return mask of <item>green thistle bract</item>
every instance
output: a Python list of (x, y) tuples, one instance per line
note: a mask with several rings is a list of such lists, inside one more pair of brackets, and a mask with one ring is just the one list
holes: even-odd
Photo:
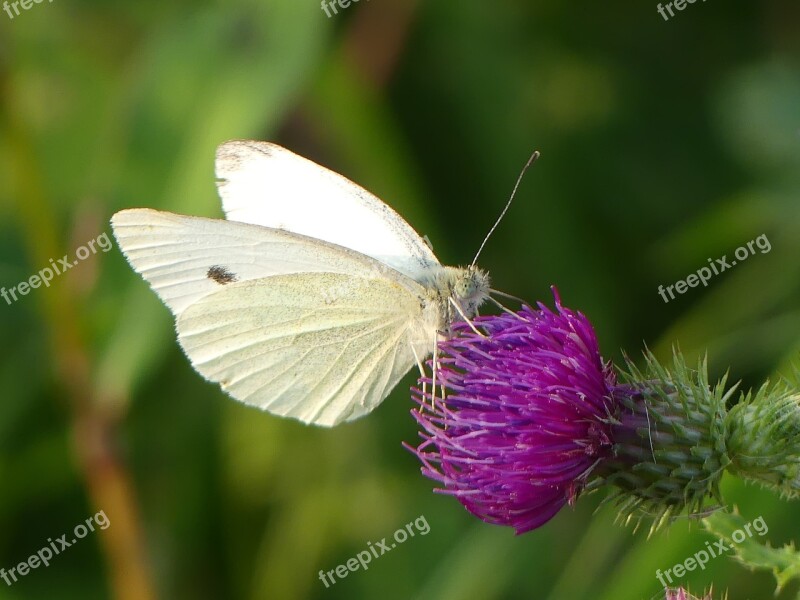
[(628, 520), (650, 516), (654, 518), (652, 530), (685, 510), (691, 514), (697, 514), (706, 509), (709, 499), (721, 504), (719, 482), (723, 471), (730, 463), (727, 450), (726, 402), (734, 389), (725, 392), (725, 378), (713, 387), (709, 386), (705, 361), (700, 362), (696, 370), (690, 369), (678, 351), (674, 352), (672, 367), (667, 370), (648, 350), (645, 354), (647, 366), (644, 374), (628, 359), (626, 372), (620, 373), (623, 384), (616, 387), (614, 394), (620, 408), (617, 419), (611, 430), (614, 447), (613, 456), (605, 460), (597, 472), (599, 476), (592, 484), (593, 488), (603, 484), (611, 484), (615, 489), (608, 498), (619, 505), (621, 516)]

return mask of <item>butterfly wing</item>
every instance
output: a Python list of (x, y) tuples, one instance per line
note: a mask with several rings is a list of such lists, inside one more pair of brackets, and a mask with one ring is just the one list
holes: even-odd
[(143, 276), (176, 317), (179, 342), (198, 373), (219, 384), (236, 399), (305, 422), (329, 426), (364, 415), (380, 403), (415, 362), (414, 352), (422, 359), (429, 353), (436, 328), (436, 309), (420, 284), (371, 258), (339, 246), (289, 232), (243, 223), (194, 217), (146, 209), (121, 210), (111, 218), (115, 237), (133, 268)]
[(216, 171), (224, 211), (228, 219), (286, 230), (346, 247), (373, 258), (418, 281), (427, 270), (440, 265), (429, 247), (401, 216), (376, 197), (346, 178), (272, 143), (246, 140), (233, 140), (220, 145), (217, 150)]
[(148, 209), (128, 209), (116, 213), (111, 220), (113, 231), (120, 247), (134, 270), (143, 276), (176, 317), (196, 301), (228, 284), (276, 275), (320, 272), (391, 278), (409, 284), (415, 292), (420, 287), (413, 282), (408, 282), (394, 270), (366, 257), (338, 246), (285, 231), (237, 222), (189, 216)]
[(411, 344), (418, 343), (420, 356), (426, 353), (424, 341), (427, 336), (429, 350), (433, 331), (424, 328), (419, 298), (392, 280), (328, 273), (305, 273), (279, 276), (231, 284), (191, 305), (177, 319), (178, 340), (197, 370), (207, 379), (219, 383), (232, 397), (275, 414), (329, 427), (362, 416), (375, 408), (416, 362)]

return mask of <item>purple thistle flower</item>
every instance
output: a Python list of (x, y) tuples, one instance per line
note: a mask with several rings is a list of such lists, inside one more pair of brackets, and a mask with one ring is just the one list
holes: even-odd
[(665, 591), (665, 600), (712, 600), (712, 595), (713, 591), (709, 591), (709, 593), (701, 598), (690, 595), (688, 591), (681, 587), (682, 588), (672, 589), (667, 588)]
[(423, 442), (413, 451), (423, 463), (422, 473), (445, 486), (437, 491), (455, 496), (470, 512), (489, 523), (512, 526), (519, 534), (539, 527), (553, 517), (566, 503), (573, 504), (595, 466), (612, 451), (611, 422), (618, 409), (612, 392), (616, 382), (612, 367), (603, 363), (593, 327), (585, 316), (562, 306), (557, 290), (553, 288), (557, 313), (540, 303), (537, 310), (526, 306), (518, 313), (475, 318), (474, 324), (485, 331), (488, 337), (478, 335), (465, 323), (454, 323), (452, 337), (441, 343), (437, 385), (446, 389), (445, 398), (431, 399), (431, 380), (423, 377), (411, 391), (420, 408), (411, 412), (422, 428)]

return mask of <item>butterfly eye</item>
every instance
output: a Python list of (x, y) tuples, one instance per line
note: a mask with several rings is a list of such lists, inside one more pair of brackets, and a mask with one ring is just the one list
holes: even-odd
[(477, 292), (478, 286), (473, 276), (470, 274), (457, 281), (455, 288), (456, 295), (460, 298), (467, 298), (472, 296)]

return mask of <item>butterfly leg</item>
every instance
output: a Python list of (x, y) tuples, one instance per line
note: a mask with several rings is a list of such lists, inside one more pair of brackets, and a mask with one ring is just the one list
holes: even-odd
[[(422, 396), (423, 402), (427, 395), (426, 373), (425, 372), (424, 366), (417, 352), (414, 344), (412, 342), (411, 346), (412, 352), (415, 358), (420, 375), (420, 379), (422, 382)], [(423, 409), (421, 405), (420, 410)]]
[[(433, 411), (435, 408), (435, 401), (437, 393), (437, 374), (441, 366), (439, 360), (439, 337), (443, 332), (436, 331), (434, 336), (433, 351), (433, 369), (432, 384), (431, 407)], [(443, 383), (439, 385), (441, 393), (440, 398), (443, 402), (446, 397), (446, 389)]]
[(449, 301), (456, 310), (461, 317), (469, 326), (473, 331), (475, 333), (481, 337), (487, 337), (476, 328), (470, 319), (466, 316), (458, 303), (454, 298), (450, 297)]
[(432, 362), (432, 383), (431, 406), (432, 412), (435, 408), (435, 403), (438, 366), (438, 339), (439, 333), (438, 330), (434, 332)]

